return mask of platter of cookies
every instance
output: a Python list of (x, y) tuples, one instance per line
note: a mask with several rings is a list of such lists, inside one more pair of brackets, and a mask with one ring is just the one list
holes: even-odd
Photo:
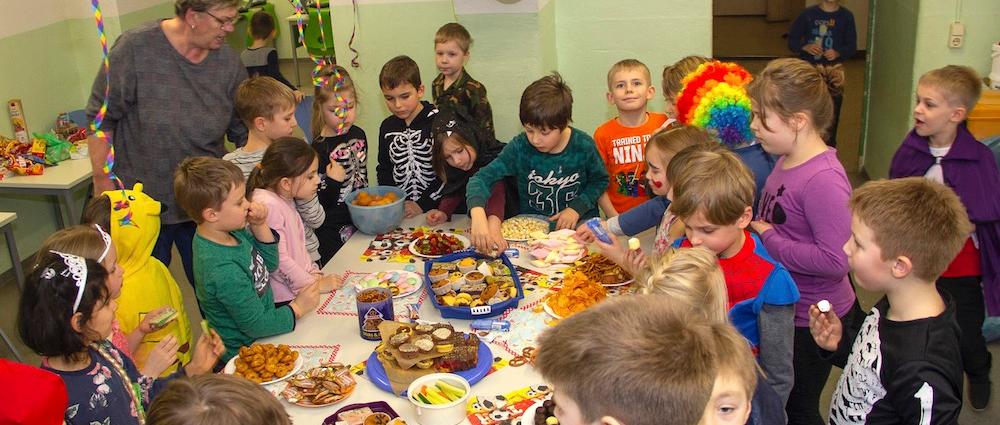
[(488, 346), (474, 334), (457, 331), (449, 324), (419, 324), (385, 321), (378, 327), (382, 337), (382, 342), (370, 356), (367, 365), (367, 375), (378, 388), (397, 394), (402, 394), (414, 379), (432, 373), (456, 373), (473, 384), (482, 379), (491, 368), (493, 356)]
[(287, 380), (288, 385), (280, 392), (281, 397), (290, 403), (305, 407), (325, 407), (341, 402), (352, 394), (357, 384), (348, 367), (340, 363), (324, 363), (319, 366), (296, 374)]

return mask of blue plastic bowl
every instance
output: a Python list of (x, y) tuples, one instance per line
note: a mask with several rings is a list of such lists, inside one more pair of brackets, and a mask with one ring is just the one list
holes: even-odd
[[(393, 186), (373, 186), (351, 192), (345, 199), (354, 226), (363, 233), (373, 235), (385, 233), (396, 229), (404, 218), (404, 204), (405, 196), (401, 189)], [(352, 203), (361, 191), (380, 196), (394, 191), (399, 199), (391, 204), (376, 206), (359, 206)]]

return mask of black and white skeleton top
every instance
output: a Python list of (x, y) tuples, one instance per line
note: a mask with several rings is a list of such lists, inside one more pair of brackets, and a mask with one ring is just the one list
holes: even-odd
[(432, 150), (433, 144), (432, 125), (437, 109), (429, 102), (421, 101), (423, 108), (408, 126), (404, 120), (392, 115), (385, 119), (380, 126), (378, 154), (378, 163), (376, 167), (378, 184), (400, 187), (408, 200), (415, 201), (425, 212), (436, 208), (442, 195), (443, 184), (432, 169)]
[(947, 306), (944, 312), (935, 317), (899, 322), (887, 319), (889, 304), (887, 298), (880, 299), (858, 329), (845, 328), (843, 337), (836, 352), (821, 351), (833, 364), (844, 368), (831, 401), (829, 423), (834, 424), (910, 424), (921, 425), (957, 423), (962, 404), (962, 386), (963, 373), (959, 344), (959, 329), (955, 320), (955, 307), (948, 295), (942, 294)]

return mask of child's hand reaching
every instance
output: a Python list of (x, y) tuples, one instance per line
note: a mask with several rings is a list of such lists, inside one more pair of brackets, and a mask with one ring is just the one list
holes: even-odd
[(293, 90), (293, 94), (296, 103), (300, 103), (304, 97), (305, 95), (302, 91), (295, 89), (297, 90)]
[(571, 229), (576, 226), (580, 216), (574, 209), (568, 207), (553, 216), (549, 217), (549, 221), (556, 221), (556, 230)]
[(431, 226), (435, 226), (443, 223), (447, 220), (447, 216), (444, 212), (437, 209), (432, 209), (427, 213), (426, 218), (427, 225)]
[(495, 247), (500, 252), (506, 250), (509, 246), (502, 234), (502, 221), (499, 217), (493, 216), (488, 216), (489, 240), (490, 246)]
[(810, 332), (818, 346), (827, 351), (836, 351), (842, 337), (842, 324), (835, 311), (831, 310), (824, 313), (814, 304), (809, 307), (809, 322)]
[(338, 182), (342, 182), (346, 180), (346, 170), (336, 161), (331, 160), (326, 169), (326, 175), (330, 178)]
[(608, 244), (592, 237), (594, 243), (605, 257), (622, 267), (628, 272), (634, 276), (636, 276), (638, 272), (646, 267), (646, 261), (645, 256), (641, 249), (631, 250), (624, 244), (620, 244), (616, 234), (608, 233), (612, 243)]
[(339, 289), (344, 285), (344, 280), (341, 275), (334, 274), (324, 275), (320, 274), (315, 282), (319, 284), (319, 292), (322, 293), (331, 292)]
[(177, 339), (174, 335), (168, 335), (153, 347), (148, 356), (140, 372), (142, 375), (155, 378), (177, 361), (178, 344)]
[[(576, 231), (574, 235), (575, 239), (585, 244), (589, 244), (595, 242), (596, 238), (593, 233), (589, 226), (585, 223), (578, 226)], [(605, 228), (607, 228), (606, 222), (602, 220), (600, 225)], [(613, 239), (614, 240), (614, 235), (611, 235)]]
[(290, 304), (297, 319), (302, 317), (309, 312), (315, 309), (319, 305), (320, 281), (316, 281), (301, 290)]
[(210, 329), (208, 334), (202, 334), (195, 347), (191, 362), (184, 368), (187, 376), (196, 376), (207, 373), (212, 371), (219, 357), (225, 352), (226, 348), (221, 339), (214, 329)]
[(839, 52), (833, 49), (827, 49), (827, 50), (823, 52), (823, 57), (827, 59), (828, 61), (832, 61), (836, 59), (840, 56)]
[(407, 199), (404, 203), (404, 214), (405, 218), (410, 218), (414, 217), (423, 213), (422, 208), (415, 202)]

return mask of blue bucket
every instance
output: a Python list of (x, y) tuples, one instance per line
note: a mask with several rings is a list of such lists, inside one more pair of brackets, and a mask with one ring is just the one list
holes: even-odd
[[(357, 190), (347, 195), (345, 200), (354, 226), (363, 233), (371, 235), (386, 233), (397, 228), (404, 218), (404, 206), (405, 196), (402, 190), (393, 186), (374, 186)], [(391, 192), (395, 192), (398, 198), (395, 202), (386, 205), (372, 206), (355, 206), (353, 202), (360, 192), (368, 192), (369, 194), (382, 196)]]

